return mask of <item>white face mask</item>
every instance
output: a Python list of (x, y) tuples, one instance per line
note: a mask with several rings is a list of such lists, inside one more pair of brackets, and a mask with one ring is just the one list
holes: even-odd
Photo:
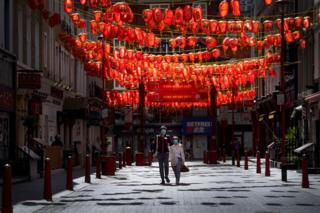
[(166, 134), (166, 130), (165, 129), (161, 129), (160, 133), (162, 134), (160, 135), (165, 135)]

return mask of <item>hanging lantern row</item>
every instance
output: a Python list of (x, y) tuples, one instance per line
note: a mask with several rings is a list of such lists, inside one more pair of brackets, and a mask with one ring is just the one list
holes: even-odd
[[(279, 47), (281, 44), (281, 35), (279, 34), (271, 35), (267, 35), (264, 40), (259, 40), (254, 37), (249, 37), (246, 33), (241, 33), (240, 37), (238, 38), (225, 37), (222, 41), (220, 45), (225, 52), (229, 49), (236, 53), (239, 48), (252, 47), (257, 47), (259, 51), (264, 48), (268, 49), (271, 47)], [(187, 47), (194, 48), (197, 44), (197, 43), (202, 41), (203, 39), (192, 36), (187, 37), (179, 36), (180, 37), (170, 39), (169, 42), (171, 48), (175, 49), (178, 47), (184, 49)], [(296, 41), (300, 41), (302, 38), (302, 33), (299, 31), (292, 32), (285, 32), (285, 39), (288, 44)], [(208, 36), (204, 38), (204, 45), (209, 49), (217, 48), (218, 44), (218, 40), (214, 37)]]
[[(109, 2), (105, 4), (108, 5), (105, 10), (105, 12), (98, 10), (93, 11), (93, 20), (97, 22), (98, 24), (99, 22), (110, 23), (115, 22), (118, 26), (122, 26), (124, 22), (125, 23), (130, 23), (133, 21), (134, 15), (130, 7), (127, 3), (123, 2), (119, 2), (112, 5), (111, 2)], [(64, 11), (68, 14), (69, 14), (72, 20), (76, 25), (77, 27), (81, 28), (79, 22), (83, 22), (85, 20), (80, 18), (80, 14), (74, 11), (73, 1), (71, 0), (65, 0), (64, 3)]]
[(207, 102), (146, 102), (146, 105), (150, 107), (151, 108), (163, 108), (163, 110), (174, 111), (178, 109), (182, 109), (199, 108), (205, 108), (209, 107), (209, 103)]
[(42, 0), (27, 0), (27, 4), (30, 8), (31, 9), (35, 11), (39, 11), (43, 19), (47, 22), (50, 27), (54, 27), (60, 24), (61, 22), (61, 18), (59, 13), (51, 12), (44, 7), (44, 1)]
[(104, 94), (106, 94), (106, 100), (109, 106), (117, 106), (134, 105), (138, 105), (139, 101), (139, 92), (137, 91), (108, 91)]
[(224, 94), (220, 92), (218, 92), (216, 102), (217, 106), (219, 107), (222, 105), (230, 104), (234, 102), (235, 103), (241, 103), (245, 101), (252, 100), (256, 97), (256, 90), (254, 89), (251, 90), (238, 92), (235, 94), (230, 91)]
[[(159, 8), (147, 9), (143, 11), (143, 17), (145, 22), (150, 30), (158, 29), (161, 32), (167, 27), (173, 26), (179, 29), (184, 35), (189, 29), (194, 34), (203, 33), (207, 35), (213, 34), (238, 33), (244, 32), (251, 33), (259, 33), (263, 25), (264, 32), (271, 32), (275, 27), (280, 33), (281, 29), (281, 19), (277, 19), (276, 21), (266, 20), (262, 23), (258, 20), (253, 19), (239, 20), (225, 20), (207, 19), (203, 19), (202, 7), (192, 7), (188, 5), (183, 8), (185, 9), (176, 8), (174, 12), (170, 9), (166, 9), (164, 12)], [(294, 17), (289, 17), (285, 18), (285, 31), (294, 30), (307, 30), (310, 26), (310, 19), (309, 15), (304, 17), (300, 16)], [(229, 5), (227, 1), (222, 1), (219, 5), (227, 11), (222, 15), (228, 14), (228, 10), (225, 5)]]

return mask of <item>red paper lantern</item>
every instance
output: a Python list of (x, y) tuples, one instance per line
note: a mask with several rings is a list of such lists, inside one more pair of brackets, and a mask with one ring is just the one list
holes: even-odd
[(80, 2), (80, 4), (85, 5), (86, 4), (86, 0), (79, 0)]
[(192, 8), (193, 17), (194, 21), (195, 21), (197, 22), (202, 20), (203, 18), (203, 12), (201, 7), (194, 7), (196, 8)]
[(252, 20), (248, 19), (250, 20), (245, 20), (244, 25), (244, 27), (245, 31), (250, 32), (252, 32), (252, 27), (253, 29), (252, 24)]
[(176, 39), (171, 39), (169, 40), (170, 46), (174, 49), (175, 49), (177, 45)]
[(79, 36), (80, 41), (83, 43), (87, 40), (87, 34), (85, 33), (80, 33)]
[(229, 9), (229, 3), (225, 0), (224, 0), (220, 2), (219, 7), (219, 13), (221, 17), (226, 17), (228, 15)]
[(295, 18), (295, 25), (296, 29), (298, 29), (302, 28), (303, 22), (303, 18), (300, 16), (296, 17)]
[(310, 26), (310, 18), (311, 20), (310, 16), (305, 16), (303, 20), (303, 25), (304, 29), (308, 29)]
[(73, 0), (64, 0), (64, 10), (67, 14), (71, 14), (73, 10), (73, 6), (74, 6)]
[(159, 8), (153, 8), (153, 18), (156, 23), (158, 23), (162, 21), (163, 19), (163, 14), (161, 9)]
[(208, 35), (210, 34), (210, 30), (209, 21), (207, 19), (203, 19), (202, 18), (200, 27), (202, 31), (202, 32)]
[(306, 41), (303, 39), (301, 39), (299, 43), (301, 49), (305, 49), (306, 47)]
[(231, 0), (231, 6), (233, 15), (237, 17), (241, 15), (241, 13), (240, 2), (237, 0)]
[(195, 47), (197, 43), (197, 38), (193, 36), (189, 36), (187, 39), (188, 46), (193, 47)]
[(256, 20), (252, 22), (252, 28), (253, 26), (252, 31), (254, 33), (258, 33), (260, 30), (260, 21), (256, 21)]
[(102, 15), (102, 11), (94, 11), (93, 14), (94, 19), (96, 22), (100, 22), (101, 20)]
[(97, 22), (95, 20), (91, 20), (90, 23), (90, 27), (91, 33), (92, 35), (96, 35), (97, 34), (98, 26)]
[(80, 19), (77, 25), (77, 26), (79, 29), (83, 29), (86, 28), (86, 20), (82, 19)]
[(273, 22), (271, 20), (267, 20), (263, 22), (264, 30), (266, 32), (270, 32), (272, 30), (273, 26)]
[(267, 5), (271, 5), (273, 1), (271, 0), (264, 0), (264, 4)]
[(190, 20), (190, 26), (189, 27), (193, 34), (197, 34), (200, 28), (200, 27), (199, 23), (192, 20), (191, 22)]
[(172, 10), (170, 9), (166, 9), (165, 11), (164, 20), (165, 24), (169, 26), (171, 26), (173, 21), (174, 14)]
[(189, 22), (192, 18), (193, 17), (193, 13), (192, 9), (193, 10), (191, 6), (190, 5), (186, 5), (183, 10), (183, 14), (184, 20), (185, 22)]
[(218, 22), (219, 28), (219, 33), (223, 34), (224, 33), (226, 32), (227, 28), (227, 22), (223, 20), (222, 20)]
[(76, 24), (80, 21), (80, 17), (79, 13), (72, 13), (70, 16), (73, 23)]
[(89, 6), (93, 9), (97, 8), (100, 0), (89, 0)]
[(205, 39), (205, 43), (207, 48), (212, 49), (216, 47), (217, 45), (217, 40), (214, 38), (210, 36), (207, 36)]
[(211, 19), (209, 22), (209, 26), (211, 34), (212, 33), (216, 33), (218, 27), (218, 23), (217, 20)]
[(174, 15), (174, 25), (177, 26), (181, 25), (183, 22), (183, 10), (179, 7), (177, 8), (176, 9)]
[(48, 23), (48, 25), (51, 27), (53, 27), (61, 23), (61, 20), (60, 15), (61, 14), (55, 13), (49, 18)]

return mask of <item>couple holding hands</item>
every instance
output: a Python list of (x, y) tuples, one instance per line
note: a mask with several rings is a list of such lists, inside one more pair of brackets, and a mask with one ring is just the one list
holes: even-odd
[(171, 141), (170, 137), (165, 133), (167, 133), (167, 129), (165, 126), (161, 126), (160, 131), (160, 136), (159, 134), (156, 138), (155, 145), (155, 150), (153, 150), (157, 153), (157, 157), (159, 164), (159, 168), (161, 179), (161, 184), (164, 185), (166, 180), (167, 183), (170, 183), (170, 179), (168, 178), (169, 170), (169, 159), (174, 172), (174, 173), (176, 180), (176, 185), (179, 185), (180, 181), (180, 175), (181, 169), (185, 162), (185, 158), (184, 151), (182, 144), (179, 143), (179, 139), (177, 136), (173, 136)]

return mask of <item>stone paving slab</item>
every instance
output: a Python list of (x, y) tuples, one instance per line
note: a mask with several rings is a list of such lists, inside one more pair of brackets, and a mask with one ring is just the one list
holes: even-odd
[[(214, 212), (233, 212), (237, 213), (244, 212), (264, 213), (273, 212), (309, 212), (320, 212), (320, 175), (310, 175), (311, 189), (301, 189), (300, 184), (301, 174), (288, 170), (288, 182), (280, 182), (280, 169), (271, 169), (271, 177), (264, 177), (264, 174), (255, 174), (254, 164), (249, 163), (249, 172), (231, 165), (230, 161), (217, 165), (205, 165), (200, 162), (187, 162), (191, 172), (182, 173), (181, 185), (169, 184), (164, 186), (160, 185), (157, 163), (153, 163), (153, 167), (127, 167), (117, 172), (116, 176), (112, 177), (103, 176), (101, 180), (96, 180), (92, 174), (92, 184), (81, 185), (83, 178), (75, 179), (80, 183), (74, 192), (67, 191), (54, 196), (53, 202), (47, 202), (42, 200), (21, 202), (14, 207), (14, 212), (61, 212), (68, 213), (75, 212), (79, 213), (98, 212), (133, 212), (146, 213), (193, 212), (197, 213)], [(170, 175), (171, 182), (175, 182), (171, 168)]]

